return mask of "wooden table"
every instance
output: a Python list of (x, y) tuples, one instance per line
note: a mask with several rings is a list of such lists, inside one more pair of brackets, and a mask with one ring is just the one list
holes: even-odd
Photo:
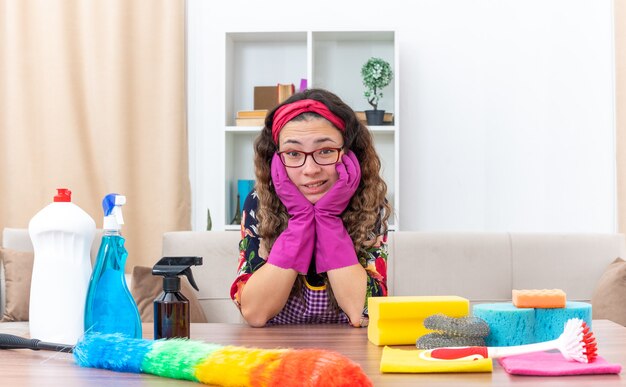
[[(333, 350), (341, 353), (360, 364), (376, 386), (399, 385), (417, 385), (458, 386), (486, 385), (557, 386), (609, 386), (626, 385), (626, 369), (619, 375), (547, 377), (510, 376), (495, 361), (493, 373), (439, 374), (381, 374), (379, 370), (382, 348), (371, 344), (367, 339), (367, 330), (335, 325), (301, 325), (261, 328), (251, 328), (246, 325), (230, 324), (192, 324), (191, 331), (192, 339), (216, 343), (265, 348), (287, 347), (292, 348), (320, 348)], [(0, 350), (0, 386), (95, 386), (102, 385), (121, 386), (200, 385), (192, 382), (175, 380), (144, 374), (119, 373), (98, 369), (82, 368), (75, 365), (71, 355), (44, 351), (16, 350)], [(612, 363), (619, 363), (626, 368), (626, 328), (606, 320), (595, 320), (592, 326), (598, 342), (599, 354)], [(145, 337), (149, 339), (152, 335), (152, 324), (144, 324)], [(8, 330), (0, 323), (0, 333), (19, 333), (16, 329)]]

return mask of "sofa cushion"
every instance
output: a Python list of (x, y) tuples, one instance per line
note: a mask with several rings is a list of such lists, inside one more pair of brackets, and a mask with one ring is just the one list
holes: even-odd
[(3, 248), (0, 248), (0, 260), (3, 266), (5, 281), (5, 306), (3, 315), (0, 321), (4, 322), (23, 321), (28, 321), (29, 317), (29, 303), (31, 279), (34, 259), (34, 252), (26, 252)]
[(511, 300), (511, 268), (509, 236), (505, 233), (439, 232), (403, 232), (389, 232), (389, 250), (388, 273), (390, 295), (403, 296), (432, 295), (457, 295), (475, 302), (487, 302)]
[(594, 289), (607, 265), (617, 257), (622, 256), (626, 253), (623, 234), (579, 233), (511, 233), (512, 269), (512, 289), (551, 289), (555, 288), (564, 290), (568, 300), (589, 301)]
[[(152, 275), (152, 270), (150, 267), (136, 266), (133, 269), (131, 283), (131, 292), (137, 304), (142, 322), (154, 322), (154, 313), (153, 302), (163, 289), (163, 277)], [(181, 279), (181, 293), (189, 300), (190, 318), (190, 322), (197, 323), (206, 323), (207, 319), (201, 306), (200, 305), (194, 290), (189, 283), (187, 279), (183, 276)]]
[(593, 319), (607, 319), (626, 326), (626, 302), (623, 301), (626, 296), (626, 261), (618, 257), (608, 266), (602, 275), (592, 295), (593, 315)]

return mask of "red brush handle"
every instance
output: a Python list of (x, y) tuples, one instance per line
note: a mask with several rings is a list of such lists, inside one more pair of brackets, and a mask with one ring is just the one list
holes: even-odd
[(439, 359), (450, 360), (458, 359), (474, 355), (480, 355), (484, 358), (488, 358), (488, 348), (483, 346), (473, 346), (475, 347), (443, 348), (435, 349), (431, 351), (431, 357)]

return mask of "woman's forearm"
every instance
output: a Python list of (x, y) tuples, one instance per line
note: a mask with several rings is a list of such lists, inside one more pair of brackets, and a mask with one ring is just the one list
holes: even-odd
[(335, 297), (339, 306), (348, 317), (352, 325), (356, 327), (360, 326), (360, 323), (364, 307), (367, 288), (367, 275), (364, 268), (359, 264), (357, 264), (328, 271), (327, 274)]
[(241, 294), (241, 313), (248, 324), (255, 327), (261, 327), (265, 325), (267, 321), (279, 313), (286, 303), (298, 274), (294, 269), (285, 269), (266, 263), (253, 274), (248, 280)]

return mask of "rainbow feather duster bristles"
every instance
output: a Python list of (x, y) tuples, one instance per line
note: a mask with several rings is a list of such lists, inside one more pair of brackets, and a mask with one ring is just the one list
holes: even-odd
[(170, 378), (190, 380), (207, 384), (226, 386), (372, 386), (372, 382), (364, 373), (360, 366), (339, 353), (318, 349), (266, 349), (226, 346), (184, 339), (153, 340), (132, 339), (116, 334), (103, 334), (93, 333), (87, 335), (75, 346), (73, 353), (77, 364), (84, 367), (102, 368), (122, 372), (147, 373)]

